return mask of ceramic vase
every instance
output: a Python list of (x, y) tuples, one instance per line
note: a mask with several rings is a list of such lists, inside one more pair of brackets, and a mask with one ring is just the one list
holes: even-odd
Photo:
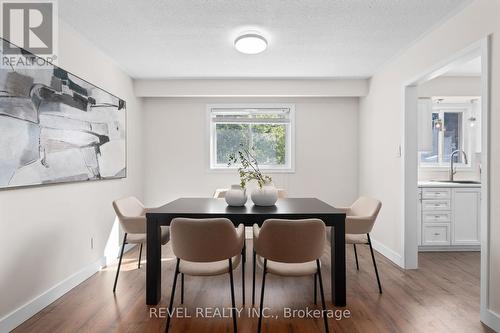
[(231, 185), (231, 188), (226, 192), (225, 197), (226, 203), (230, 206), (244, 206), (247, 201), (247, 197), (246, 190), (239, 185)]
[(261, 188), (257, 188), (252, 191), (251, 195), (251, 199), (255, 205), (260, 206), (273, 206), (278, 199), (278, 192), (273, 183), (265, 183)]

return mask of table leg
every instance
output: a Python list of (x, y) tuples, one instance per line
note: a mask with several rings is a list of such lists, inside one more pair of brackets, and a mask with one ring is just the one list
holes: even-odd
[(146, 275), (146, 305), (155, 305), (159, 303), (161, 296), (161, 228), (158, 219), (147, 218), (147, 252)]
[(336, 223), (334, 228), (332, 226), (331, 235), (331, 275), (332, 297), (332, 303), (338, 306), (346, 306), (346, 272), (345, 249), (345, 222), (340, 223)]

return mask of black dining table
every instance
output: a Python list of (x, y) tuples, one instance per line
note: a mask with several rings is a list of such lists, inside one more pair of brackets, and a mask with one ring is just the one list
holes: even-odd
[(331, 273), (332, 303), (338, 306), (346, 306), (346, 271), (345, 248), (345, 211), (336, 208), (316, 198), (280, 198), (274, 206), (257, 206), (249, 201), (245, 206), (237, 207), (231, 207), (226, 204), (225, 200), (212, 198), (180, 198), (157, 208), (150, 209), (146, 212), (147, 224), (147, 254), (146, 277), (146, 304), (155, 305), (159, 303), (161, 295), (161, 226), (168, 226), (175, 217), (195, 218), (207, 218), (224, 217), (229, 219), (236, 225), (243, 224), (250, 227), (254, 224), (262, 225), (265, 220), (271, 218), (294, 219), (318, 218), (324, 221), (327, 227), (332, 227), (331, 238)]

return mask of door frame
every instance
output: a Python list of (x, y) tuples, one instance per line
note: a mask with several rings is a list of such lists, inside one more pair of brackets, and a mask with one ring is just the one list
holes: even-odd
[(439, 63), (412, 79), (404, 83), (402, 87), (403, 100), (402, 133), (402, 188), (403, 206), (402, 217), (403, 225), (401, 237), (403, 252), (403, 268), (408, 269), (418, 269), (418, 261), (417, 217), (418, 195), (418, 148), (417, 113), (417, 86), (441, 75), (453, 67), (481, 55), (482, 65), (481, 88), (481, 131), (482, 148), (481, 159), (481, 223), (481, 255), (480, 297), (481, 321), (490, 323), (489, 298), (489, 268), (490, 257), (489, 253), (490, 231), (490, 146), (490, 99), (491, 75), (490, 71), (491, 65), (491, 36), (487, 36), (463, 49), (447, 59)]

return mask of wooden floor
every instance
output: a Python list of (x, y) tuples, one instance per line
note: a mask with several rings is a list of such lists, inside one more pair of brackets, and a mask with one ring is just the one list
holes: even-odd
[[(379, 295), (368, 248), (359, 245), (360, 270), (356, 271), (352, 248), (348, 247), (348, 291), (347, 300), (351, 318), (338, 320), (329, 319), (330, 332), (491, 332), (479, 320), (479, 287), (480, 255), (476, 252), (420, 253), (421, 269), (412, 271), (401, 270), (381, 255), (376, 254), (384, 293)], [(126, 254), (120, 275), (116, 295), (111, 292), (116, 269), (114, 265), (96, 274), (17, 328), (15, 333), (28, 332), (163, 332), (165, 325), (164, 319), (150, 318), (150, 309), (145, 304), (145, 265), (137, 269), (138, 250), (133, 250)], [(283, 278), (270, 275), (266, 282), (265, 306), (270, 307), (273, 315), (278, 315), (278, 319), (263, 319), (263, 332), (323, 332), (323, 323), (321, 319), (283, 319), (283, 307), (297, 309), (316, 308), (313, 302), (313, 278)], [(229, 278), (227, 274), (211, 278), (185, 277), (185, 306), (193, 317), (197, 307), (230, 308)], [(232, 332), (231, 318), (174, 318), (169, 332)], [(162, 299), (157, 308), (167, 306), (169, 298), (175, 262), (168, 244), (163, 248)], [(239, 332), (257, 332), (257, 318), (250, 318), (245, 314), (238, 318)], [(247, 308), (251, 295), (251, 240), (247, 243), (248, 259), (246, 268)], [(329, 266), (325, 264), (323, 270), (328, 308), (335, 309), (330, 302)], [(241, 306), (241, 266), (235, 272), (237, 305)], [(260, 270), (258, 271), (256, 292), (260, 291)], [(181, 307), (179, 300), (177, 292), (175, 305)], [(326, 250), (323, 263), (329, 262)]]

